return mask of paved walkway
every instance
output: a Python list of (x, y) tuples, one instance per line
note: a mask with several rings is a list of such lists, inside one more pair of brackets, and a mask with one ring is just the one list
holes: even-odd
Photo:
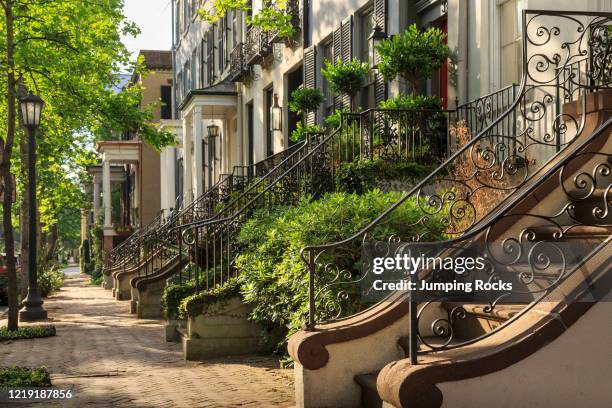
[(293, 392), (290, 370), (280, 370), (275, 359), (259, 356), (218, 360), (201, 363), (182, 361), (180, 344), (164, 342), (162, 321), (137, 319), (129, 314), (129, 303), (113, 300), (110, 292), (87, 284), (87, 278), (82, 275), (73, 275), (66, 279), (65, 287), (45, 303), (51, 318), (57, 328), (57, 337), (3, 343), (0, 347), (0, 365), (40, 366), (45, 365), (51, 370), (54, 387), (65, 388), (74, 386), (75, 399), (56, 405), (64, 407), (80, 406), (123, 407), (284, 407), (293, 406)]

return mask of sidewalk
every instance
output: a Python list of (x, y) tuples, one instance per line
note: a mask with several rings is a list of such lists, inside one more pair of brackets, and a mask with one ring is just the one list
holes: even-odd
[[(65, 288), (44, 303), (57, 329), (57, 336), (50, 338), (3, 343), (0, 348), (0, 360), (3, 365), (37, 366), (46, 365), (52, 374), (53, 386), (65, 389), (74, 385), (75, 399), (56, 404), (63, 407), (79, 406), (122, 407), (265, 407), (293, 405), (293, 390), (290, 370), (279, 370), (276, 359), (260, 356), (225, 359), (196, 363), (182, 360), (180, 344), (164, 342), (162, 321), (137, 319), (129, 314), (129, 303), (114, 301), (110, 292), (87, 284), (87, 278), (82, 275), (67, 277)], [(7, 321), (0, 320), (0, 325), (5, 325)]]

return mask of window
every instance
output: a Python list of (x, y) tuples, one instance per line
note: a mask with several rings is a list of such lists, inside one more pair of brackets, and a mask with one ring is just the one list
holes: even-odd
[(225, 18), (221, 18), (217, 27), (217, 41), (218, 63), (218, 71), (220, 75), (223, 72), (225, 67), (225, 46), (224, 42), (225, 38), (225, 22), (226, 22)]
[(518, 9), (517, 0), (509, 0), (499, 6), (500, 22), (499, 30), (500, 34), (501, 72), (501, 86), (503, 87), (514, 83), (518, 83), (520, 76), (521, 46), (520, 42), (521, 36), (519, 24), (520, 13)]
[(182, 71), (177, 74), (177, 83), (175, 93), (176, 91), (176, 98), (177, 104), (181, 104), (183, 97), (183, 73)]
[(204, 37), (201, 42), (200, 51), (200, 87), (203, 88), (207, 86), (206, 53), (206, 35), (205, 33)]
[(188, 59), (184, 64), (183, 69), (183, 98), (185, 98), (189, 92), (190, 90), (191, 75), (189, 74), (191, 73), (190, 68), (190, 63)]
[(191, 58), (191, 74), (190, 89), (196, 89), (197, 87), (197, 64), (198, 60), (197, 55), (197, 47), (193, 50)]
[[(324, 117), (326, 117), (333, 113), (334, 109), (334, 96), (330, 89), (329, 83), (325, 77), (322, 77), (322, 90), (325, 98), (324, 105)], [(325, 61), (333, 61), (333, 42), (329, 40), (329, 42), (321, 46), (321, 56), (322, 66), (325, 66)]]
[(207, 82), (208, 86), (213, 85), (215, 78), (215, 70), (214, 55), (215, 57), (214, 50), (215, 50), (214, 43), (214, 32), (215, 24), (209, 30), (206, 35), (207, 53), (207, 64), (208, 80)]
[(161, 119), (172, 119), (172, 113), (171, 90), (171, 86), (167, 85), (162, 85), (160, 89), (160, 98), (162, 103), (160, 115)]
[(180, 2), (176, 1), (178, 2), (175, 5), (174, 11), (175, 21), (175, 28), (174, 26), (175, 32), (174, 31), (175, 37), (175, 42), (178, 42), (180, 34), (182, 31), (182, 20), (180, 10), (181, 10), (180, 6)]

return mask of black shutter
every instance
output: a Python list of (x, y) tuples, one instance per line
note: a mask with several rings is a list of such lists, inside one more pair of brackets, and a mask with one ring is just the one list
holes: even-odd
[[(387, 32), (387, 9), (387, 0), (374, 0), (374, 25), (377, 25), (382, 28), (383, 31)], [(377, 73), (374, 78), (374, 91), (375, 101), (376, 107), (383, 101), (387, 98), (387, 85), (384, 80), (381, 74)]]
[[(341, 27), (334, 30), (332, 39), (333, 45), (332, 55), (334, 64), (339, 60), (337, 59), (342, 59), (342, 52), (341, 54), (342, 46), (342, 32)], [(334, 109), (339, 109), (343, 106), (342, 102), (342, 98), (340, 95), (334, 94), (333, 99)]]
[[(347, 19), (348, 20), (343, 21), (341, 27), (342, 39), (341, 43), (342, 47), (341, 52), (341, 57), (343, 62), (347, 63), (351, 61), (353, 54), (353, 49), (352, 42), (353, 44), (352, 31), (352, 16)], [(343, 107), (351, 107), (351, 98), (347, 95), (342, 95), (342, 103)]]
[[(304, 88), (316, 88), (316, 48), (314, 45), (304, 50), (303, 84)], [(309, 112), (305, 117), (305, 121), (306, 125), (314, 125), (316, 122), (316, 112)]]

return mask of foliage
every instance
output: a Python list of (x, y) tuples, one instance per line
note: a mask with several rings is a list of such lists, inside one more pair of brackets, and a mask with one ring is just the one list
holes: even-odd
[(56, 330), (55, 326), (51, 325), (44, 326), (23, 326), (14, 331), (9, 331), (7, 327), (0, 327), (0, 342), (4, 341), (26, 339), (40, 338), (47, 337), (51, 337), (56, 335)]
[(91, 231), (92, 243), (91, 247), (92, 257), (91, 261), (93, 269), (92, 278), (97, 277), (93, 275), (101, 276), (102, 271), (103, 267), (103, 230), (104, 216), (103, 211), (99, 211), (92, 227)]
[(122, 0), (87, 2), (75, 0), (54, 0), (33, 2), (25, 0), (0, 0), (3, 10), (0, 14), (0, 94), (5, 95), (0, 101), (0, 128), (5, 129), (0, 146), (0, 174), (8, 180), (7, 187), (9, 196), (13, 189), (9, 174), (16, 174), (18, 203), (14, 206), (8, 199), (3, 205), (3, 233), (7, 255), (10, 260), (7, 266), (10, 282), (11, 304), (9, 316), (9, 325), (16, 328), (17, 318), (15, 271), (12, 259), (14, 253), (13, 218), (18, 216), (14, 208), (21, 207), (26, 176), (23, 163), (27, 150), (23, 130), (19, 128), (16, 108), (17, 96), (28, 91), (38, 94), (45, 102), (38, 137), (37, 155), (40, 226), (43, 235), (48, 233), (53, 246), (60, 251), (62, 245), (77, 247), (81, 209), (89, 200), (80, 187), (90, 180), (84, 168), (96, 158), (90, 148), (97, 139), (115, 138), (126, 130), (141, 132), (143, 138), (156, 148), (169, 141), (168, 135), (157, 131), (150, 122), (152, 109), (141, 105), (141, 88), (139, 84), (130, 85), (122, 92), (116, 91), (122, 83), (121, 71), (134, 70), (139, 74), (145, 74), (139, 61), (133, 64), (130, 54), (122, 42), (122, 37), (137, 35), (140, 30), (124, 17)]
[(222, 18), (230, 11), (247, 11), (251, 9), (250, 4), (252, 3), (248, 0), (213, 0), (211, 9), (200, 8), (198, 11), (199, 17), (211, 24), (218, 22), (218, 20)]
[(290, 111), (299, 114), (316, 111), (324, 100), (324, 96), (320, 89), (316, 88), (296, 88), (291, 94), (291, 100), (288, 105)]
[(336, 181), (337, 191), (361, 194), (374, 189), (380, 186), (380, 182), (390, 180), (413, 181), (419, 180), (431, 173), (435, 168), (435, 166), (429, 165), (424, 165), (413, 162), (400, 161), (398, 162), (381, 159), (374, 160), (358, 160), (351, 162), (345, 162), (340, 165), (336, 174)]
[(428, 77), (434, 71), (440, 68), (449, 54), (449, 48), (444, 42), (446, 34), (438, 28), (432, 27), (424, 31), (417, 28), (416, 24), (412, 24), (404, 33), (381, 41), (376, 49), (379, 56), (378, 70), (382, 74), (386, 81), (391, 81), (398, 77), (400, 77), (409, 82), (412, 88), (412, 93), (416, 93), (418, 79)]
[(391, 109), (408, 110), (412, 109), (435, 110), (441, 109), (442, 105), (442, 101), (435, 96), (428, 96), (409, 94), (401, 94), (397, 96), (381, 102), (379, 106), (382, 109)]
[(333, 130), (339, 128), (341, 124), (342, 113), (350, 113), (350, 110), (347, 106), (342, 108), (336, 108), (334, 112), (326, 117), (324, 121), (325, 121), (325, 125), (328, 130)]
[(241, 282), (239, 278), (234, 278), (227, 281), (222, 285), (218, 285), (208, 290), (203, 290), (197, 293), (195, 293), (183, 299), (179, 307), (179, 317), (181, 318), (194, 317), (198, 315), (208, 313), (210, 306), (217, 302), (225, 300), (239, 295)]
[(325, 68), (320, 71), (329, 82), (330, 88), (334, 93), (347, 95), (352, 98), (360, 90), (369, 71), (368, 64), (355, 58), (349, 62), (343, 62), (339, 57), (335, 63), (329, 60), (325, 61)]
[(64, 282), (64, 274), (56, 260), (50, 258), (44, 255), (38, 257), (37, 274), (37, 283), (40, 296), (47, 297), (60, 289)]
[(266, 6), (259, 10), (255, 15), (247, 17), (247, 22), (249, 25), (261, 27), (264, 32), (275, 32), (279, 38), (287, 39), (291, 38), (296, 34), (297, 30), (292, 24), (293, 17), (287, 13), (287, 0), (276, 0), (275, 5), (277, 7)]
[(162, 297), (162, 309), (164, 310), (165, 314), (168, 319), (175, 319), (179, 317), (179, 308), (183, 299), (184, 299), (195, 293), (195, 282), (192, 280), (181, 283), (176, 282), (170, 284), (165, 287)]
[(303, 126), (299, 121), (296, 126), (296, 129), (292, 132), (290, 137), (293, 142), (300, 142), (306, 140), (307, 135), (314, 133), (320, 133), (324, 130), (317, 124), (313, 125)]
[[(240, 245), (244, 249), (235, 261), (243, 279), (242, 292), (245, 301), (254, 305), (251, 317), (265, 327), (283, 328), (289, 334), (301, 328), (305, 322), (308, 311), (308, 275), (299, 251), (305, 246), (334, 242), (347, 237), (360, 230), (401, 197), (400, 193), (381, 193), (378, 189), (362, 195), (338, 193), (329, 194), (316, 201), (304, 199), (295, 207), (280, 207), (272, 211), (259, 211), (243, 226), (239, 238)], [(413, 199), (409, 201), (394, 211), (379, 225), (371, 231), (370, 240), (385, 239), (393, 233), (405, 235), (423, 233), (423, 240), (435, 240), (440, 237), (430, 232), (421, 224), (413, 225), (423, 216)], [(335, 253), (319, 260), (325, 264), (332, 262), (342, 268), (358, 273), (361, 253), (358, 249)], [(354, 311), (363, 309), (358, 292), (358, 284), (351, 293), (347, 301), (347, 310)], [(334, 302), (341, 289), (347, 288), (337, 287), (320, 299), (320, 303)], [(432, 216), (425, 224), (437, 222), (436, 216)], [(321, 282), (331, 277), (322, 275)]]
[(44, 367), (34, 369), (23, 367), (10, 367), (4, 368), (0, 367), (0, 389), (13, 388), (38, 387), (51, 387), (51, 379), (48, 370)]

